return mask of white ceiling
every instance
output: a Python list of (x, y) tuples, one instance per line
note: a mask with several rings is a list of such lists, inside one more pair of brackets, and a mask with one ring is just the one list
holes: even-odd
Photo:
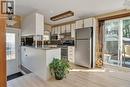
[[(100, 14), (109, 12), (119, 10), (124, 8), (124, 6), (123, 5), (125, 0), (15, 0), (16, 6), (16, 14), (19, 15), (23, 16), (34, 11), (38, 10), (38, 12), (42, 13), (45, 17), (45, 22), (52, 24), (56, 24), (75, 20), (82, 18), (98, 15)], [(61, 13), (68, 11), (69, 10), (70, 10), (74, 12), (75, 14), (75, 16), (64, 19), (54, 22), (50, 20), (50, 17), (54, 16)]]

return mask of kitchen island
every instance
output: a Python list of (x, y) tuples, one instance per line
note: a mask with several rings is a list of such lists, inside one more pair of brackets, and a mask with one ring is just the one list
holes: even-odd
[(60, 59), (61, 57), (61, 48), (39, 48), (24, 46), (22, 46), (21, 49), (21, 62), (22, 66), (23, 66), (29, 70), (33, 73), (35, 74), (44, 80), (48, 80), (50, 78), (49, 65), (52, 61), (54, 57), (55, 58), (56, 58)]

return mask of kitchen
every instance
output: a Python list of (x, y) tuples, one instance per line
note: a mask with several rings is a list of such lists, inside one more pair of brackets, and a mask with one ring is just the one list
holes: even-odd
[[(44, 23), (44, 15), (43, 15), (38, 12), (34, 12), (30, 14), (29, 14), (22, 19), (22, 23), (21, 28), (22, 26), (21, 35), (21, 62), (20, 67), (21, 65), (22, 69), (20, 69), (20, 72), (26, 73), (26, 71), (34, 72), (35, 73), (39, 76), (43, 75), (42, 79), (46, 80), (51, 76), (46, 73), (49, 72), (49, 66), (48, 68), (49, 63), (54, 59), (52, 58), (59, 58), (68, 60), (70, 63), (91, 68), (94, 68), (95, 66), (95, 38), (95, 28), (94, 30), (95, 19), (94, 17), (70, 22), (56, 25), (52, 25)], [(79, 44), (78, 46), (78, 33), (81, 29), (81, 33), (85, 32), (87, 32), (83, 35), (88, 34), (86, 33), (90, 31), (84, 31), (82, 32), (82, 30), (86, 30), (90, 28), (91, 28), (92, 34), (90, 35), (90, 39), (91, 39), (89, 43), (83, 45)], [(84, 55), (84, 57), (80, 56), (76, 57), (74, 56), (79, 53), (81, 53), (84, 47), (84, 52), (86, 52), (80, 55)], [(90, 49), (86, 50), (86, 48), (85, 48), (87, 44)], [(46, 65), (45, 70), (41, 68)], [(79, 60), (79, 58), (77, 57), (80, 57), (80, 63), (78, 62)], [(77, 54), (76, 52), (77, 49), (79, 49), (79, 52), (77, 51)], [(88, 61), (83, 63), (82, 64), (83, 61)], [(87, 50), (88, 52), (88, 54), (86, 54)], [(51, 52), (49, 55), (47, 54), (50, 52)], [(85, 57), (88, 56), (87, 58)]]
[[(54, 47), (60, 47), (61, 49), (61, 57), (63, 58), (67, 58), (70, 62), (74, 63), (75, 47), (76, 38), (75, 37), (75, 31), (76, 29), (80, 29), (90, 27), (94, 27), (94, 18), (86, 18), (88, 19), (79, 20), (66, 23), (56, 25), (52, 26), (48, 24), (45, 24), (44, 26), (45, 28), (43, 29), (45, 30), (40, 32), (41, 34), (42, 35), (43, 31), (44, 32), (43, 37), (42, 39), (42, 36), (40, 36), (39, 37), (37, 41), (37, 46), (35, 45), (35, 47), (42, 47), (42, 46), (47, 47), (53, 48)], [(24, 33), (25, 36), (22, 37), (22, 44), (24, 45), (28, 45), (27, 43), (28, 43), (27, 41), (26, 44), (25, 43), (26, 39), (33, 38), (33, 34), (32, 36), (28, 35), (30, 36), (26, 36)], [(32, 43), (33, 44), (29, 44), (34, 47), (34, 42), (30, 40)], [(93, 39), (95, 35), (96, 34), (94, 34)], [(25, 32), (27, 33), (26, 30)], [(95, 50), (94, 48), (93, 50)], [(36, 41), (35, 43), (36, 44)]]
[[(8, 8), (12, 13), (14, 10), (14, 14), (7, 14), (6, 22), (6, 30), (3, 35), (6, 33), (6, 65), (5, 72), (1, 76), (6, 73), (7, 79), (7, 83), (8, 87), (44, 87), (81, 87), (85, 86), (92, 87), (129, 87), (129, 73), (130, 61), (130, 42), (130, 11), (127, 3), (130, 2), (129, 0), (120, 0), (116, 1), (110, 0), (102, 0), (102, 4), (95, 0), (94, 1), (86, 0), (82, 2), (81, 0), (73, 1), (75, 0), (67, 1), (63, 1), (53, 0), (55, 1), (48, 0), (46, 1), (42, 0), (38, 1), (34, 0), (29, 1), (23, 0), (18, 0), (14, 1), (7, 1), (7, 3), (10, 3)], [(5, 60), (4, 53), (1, 60), (5, 63), (4, 58)], [(2, 47), (1, 53), (5, 51)], [(4, 44), (1, 45), (4, 47)]]

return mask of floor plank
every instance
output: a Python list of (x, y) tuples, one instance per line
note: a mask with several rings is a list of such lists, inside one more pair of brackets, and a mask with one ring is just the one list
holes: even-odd
[(89, 69), (82, 67), (77, 66), (73, 65), (75, 66), (72, 65), (72, 70), (70, 70), (70, 73), (66, 76), (68, 77), (64, 79), (59, 81), (60, 80), (54, 80), (53, 78), (47, 81), (44, 81), (42, 80), (34, 74), (33, 73), (31, 74), (26, 75), (10, 81), (8, 81), (8, 87), (130, 87), (130, 76), (129, 72), (123, 72), (114, 70), (104, 69)]

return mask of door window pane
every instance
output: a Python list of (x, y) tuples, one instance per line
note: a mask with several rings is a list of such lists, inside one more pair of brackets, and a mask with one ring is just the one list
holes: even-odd
[(104, 37), (104, 62), (107, 63), (117, 65), (122, 67), (126, 67), (130, 68), (130, 18), (121, 18), (121, 19), (106, 21), (105, 22)]
[(127, 20), (123, 20), (123, 46), (122, 59), (122, 66), (125, 67), (129, 67), (130, 69), (130, 19), (125, 19)]
[(16, 54), (15, 49), (15, 33), (6, 33), (6, 56), (7, 60), (11, 60), (15, 59), (15, 54), (16, 56), (15, 52)]
[(113, 21), (107, 21), (105, 22), (104, 37), (105, 37), (104, 40), (104, 62), (107, 63), (111, 64), (118, 65), (119, 61), (118, 63), (118, 50), (119, 40), (118, 42), (119, 37), (120, 23), (120, 21), (119, 20), (115, 20)]

